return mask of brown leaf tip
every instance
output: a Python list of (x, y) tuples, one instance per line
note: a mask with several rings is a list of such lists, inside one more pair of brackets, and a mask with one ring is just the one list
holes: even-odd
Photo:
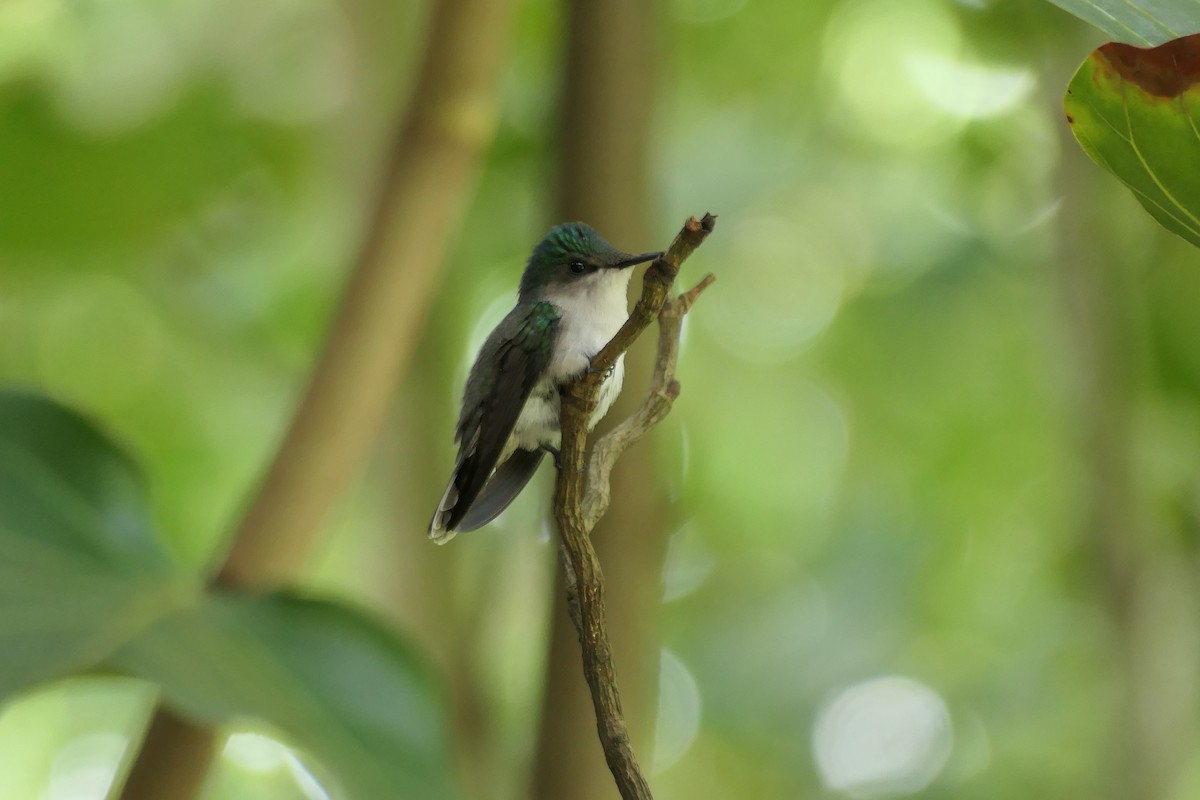
[(1165, 98), (1176, 97), (1200, 81), (1200, 34), (1191, 34), (1152, 48), (1143, 48), (1116, 42), (1106, 44), (1096, 51), (1098, 66), (1106, 66), (1124, 80), (1137, 85), (1148, 94)]

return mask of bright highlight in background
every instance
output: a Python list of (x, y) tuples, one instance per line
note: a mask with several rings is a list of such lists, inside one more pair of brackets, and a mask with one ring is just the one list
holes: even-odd
[[(781, 215), (743, 217), (724, 229), (717, 250), (735, 262), (747, 265), (736, 281), (711, 298), (702, 323), (714, 331), (715, 337), (743, 359), (767, 363), (786, 361), (829, 326), (841, 305), (848, 276), (861, 272), (868, 251), (858, 243), (865, 233), (846, 220), (850, 214), (831, 219), (815, 204), (803, 218), (790, 219)], [(839, 208), (830, 198), (825, 198), (825, 208)]]
[(226, 757), (246, 771), (263, 774), (281, 770), (288, 772), (303, 796), (308, 800), (330, 800), (330, 796), (289, 747), (276, 740), (264, 735), (248, 732), (241, 732), (230, 735), (223, 752)]
[(96, 797), (102, 797), (112, 783), (128, 740), (124, 735), (114, 732), (95, 732), (75, 738), (62, 747), (52, 766), (49, 785), (38, 800), (89, 800)]
[(927, 101), (949, 115), (966, 119), (991, 117), (1010, 111), (1024, 100), (1036, 86), (1036, 79), (1028, 69), (981, 65), (935, 53), (910, 53), (904, 62), (909, 77), (925, 96)]
[(914, 793), (924, 788), (941, 772), (951, 751), (953, 735), (948, 711), (941, 697), (929, 687), (908, 678), (889, 676), (858, 683), (840, 692), (819, 709), (813, 736), (814, 757), (822, 779), (828, 788), (856, 798), (878, 798)]
[(924, 91), (906, 73), (905, 65), (916, 55), (954, 59), (962, 47), (962, 36), (955, 18), (945, 5), (935, 0), (909, 0), (899, 3), (888, 0), (864, 0), (840, 5), (827, 27), (822, 57), (828, 85), (835, 89), (835, 110), (853, 134), (880, 145), (923, 147), (942, 142), (954, 135), (961, 125), (961, 121), (930, 112)]
[(665, 647), (661, 652), (659, 707), (657, 717), (654, 759), (654, 772), (658, 773), (666, 769), (683, 757), (691, 746), (699, 730), (701, 717), (701, 699), (698, 684), (687, 666)]

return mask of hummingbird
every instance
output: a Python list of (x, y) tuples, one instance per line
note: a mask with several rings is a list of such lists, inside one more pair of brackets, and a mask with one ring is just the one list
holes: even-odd
[[(561, 387), (587, 370), (593, 357), (612, 338), (628, 317), (627, 290), (633, 266), (659, 258), (661, 252), (632, 254), (616, 249), (587, 224), (576, 222), (555, 226), (533, 249), (519, 283), (517, 303), (485, 340), (468, 374), (455, 436), (459, 449), (453, 473), (429, 525), (429, 538), (443, 545), (458, 532), (478, 529), (501, 513), (525, 487), (547, 452), (557, 461), (561, 440), (560, 419)], [(620, 391), (624, 373), (623, 355), (603, 381), (589, 430), (606, 414)]]

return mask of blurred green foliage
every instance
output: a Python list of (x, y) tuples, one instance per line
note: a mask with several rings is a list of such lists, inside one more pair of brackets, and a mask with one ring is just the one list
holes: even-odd
[[(1001, 0), (671, 0), (662, 5), (664, 79), (653, 168), (659, 179), (655, 228), (668, 237), (685, 215), (714, 210), (722, 227), (686, 267), (720, 277), (688, 320), (679, 374), (684, 393), (653, 443), (678, 518), (665, 579), (664, 669), (654, 785), (659, 798), (891, 796), (1007, 798), (1103, 796), (1125, 753), (1153, 743), (1154, 798), (1200, 795), (1195, 571), (1200, 530), (1200, 275), (1194, 250), (1160, 230), (1125, 190), (1077, 153), (1061, 118), (1061, 90), (1102, 35), (1048, 5)], [(422, 4), (110, 0), (76, 3), (9, 0), (0, 18), (0, 381), (31, 387), (99, 420), (129, 456), (80, 429), (126, 509), (141, 507), (128, 458), (145, 471), (151, 520), (121, 511), (107, 523), (104, 547), (139, 553), (130, 581), (122, 555), (68, 563), (39, 611), (60, 614), (58, 632), (108, 634), (107, 621), (135, 595), (160, 590), (186, 609), (157, 608), (142, 644), (118, 650), (108, 666), (163, 680), (181, 705), (238, 724), (208, 798), (322, 798), (337, 785), (274, 739), (325, 753), (330, 771), (386, 745), (386, 724), (403, 743), (421, 738), (373, 692), (379, 682), (336, 666), (339, 652), (304, 639), (349, 630), (338, 646), (390, 651), (390, 635), (333, 606), (295, 597), (254, 601), (230, 624), (229, 599), (198, 603), (188, 576), (212, 558), (287, 419), (352, 256), (380, 156), (422, 40)], [(422, 479), (449, 470), (453, 404), (480, 320), (510, 300), (528, 246), (547, 228), (560, 9), (538, 0), (523, 4), (506, 78), (503, 121), (405, 391), (397, 423), (446, 432), (443, 450), (382, 451), (328, 528), (335, 535), (309, 576), (322, 589), (404, 618), (432, 610), (387, 608), (401, 563), (381, 561), (376, 545), (385, 536), (417, 549), (435, 497)], [(20, 695), (0, 714), (0, 797), (58, 800), (101, 797), (149, 702), (144, 684), (113, 678), (68, 682)], [(488, 559), (461, 572), (470, 607), (443, 609), (432, 629), (487, 608), (503, 619), (465, 673), (486, 684), (509, 730), (533, 728), (538, 636), (545, 601)], [(80, 534), (65, 487), (96, 480), (87, 459), (36, 469), (15, 455), (0, 462), (6, 509), (54, 509), (41, 548)], [(536, 497), (494, 527), (454, 543), (462, 560), (531, 540)], [(32, 677), (86, 666), (88, 659), (44, 636), (7, 648)], [(1130, 579), (1098, 538), (1097, 487), (1122, 500)], [(310, 703), (346, 698), (357, 721), (305, 739)], [(311, 668), (289, 684), (305, 701), (276, 703), (253, 689), (293, 661)], [(200, 658), (218, 645), (248, 658), (215, 693)], [(6, 550), (0, 600), (41, 579)], [(1121, 446), (1111, 465), (1089, 445), (1089, 418), (1107, 420)], [(437, 700), (426, 681), (390, 684), (418, 710)], [(1095, 330), (1084, 331), (1071, 309), (1098, 295)], [(499, 786), (519, 786), (522, 763), (493, 764)], [(1113, 393), (1089, 391), (1095, 369), (1116, 373)], [(1071, 220), (1083, 220), (1091, 249), (1069, 247)], [(0, 639), (20, 635), (17, 612), (3, 612)], [(217, 645), (192, 637), (183, 616), (198, 620)], [(414, 501), (397, 513), (386, 501), (394, 493)], [(5, 541), (26, 530), (5, 515)], [(146, 646), (189, 659), (160, 662)], [(281, 718), (271, 729), (242, 714)], [(223, 708), (226, 689), (247, 702)], [(11, 431), (43, 431), (35, 419)]]

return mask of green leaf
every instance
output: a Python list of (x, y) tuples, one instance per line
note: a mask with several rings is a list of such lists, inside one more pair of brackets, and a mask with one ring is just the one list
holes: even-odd
[(1078, 141), (1089, 156), (1127, 185), (1150, 214), (1166, 228), (1200, 247), (1200, 34), (1180, 38), (1156, 48), (1139, 48), (1117, 43), (1107, 44), (1092, 53), (1071, 81), (1064, 103), (1068, 120)]
[(452, 798), (444, 704), (429, 673), (403, 640), (362, 614), (336, 604), (278, 593), (252, 597), (217, 591), (203, 593), (200, 580), (177, 569), (160, 548), (150, 525), (141, 478), (130, 460), (85, 418), (41, 396), (0, 390), (0, 699), (35, 684), (104, 667), (158, 683), (167, 702), (199, 721), (216, 725), (252, 716), (278, 728), (333, 770), (353, 798)]
[(142, 477), (131, 460), (87, 419), (41, 395), (17, 390), (2, 390), (0, 394), (0, 445), (19, 449), (40, 464), (40, 469), (50, 481), (88, 507), (99, 526), (84, 536), (94, 545), (119, 561), (131, 559), (159, 566), (167, 560), (153, 533), (148, 514), (147, 494)]
[(130, 461), (84, 418), (40, 396), (6, 390), (0, 393), (0, 699), (30, 685), (92, 666), (173, 604), (180, 602), (194, 592), (194, 583), (175, 574), (150, 531), (141, 481)]
[(1200, 0), (1080, 0), (1051, 0), (1054, 4), (1100, 29), (1117, 41), (1138, 45), (1157, 45), (1176, 38), (1200, 31)]
[(284, 594), (261, 596), (215, 595), (199, 605), (166, 617), (118, 653), (112, 664), (120, 670), (159, 683), (169, 703), (197, 721), (217, 725), (245, 716), (268, 720), (336, 772), (349, 798), (427, 798), (439, 800), (456, 796), (448, 780), (449, 766), (444, 704), (431, 675), (411, 650), (384, 628), (363, 615), (335, 604)]

